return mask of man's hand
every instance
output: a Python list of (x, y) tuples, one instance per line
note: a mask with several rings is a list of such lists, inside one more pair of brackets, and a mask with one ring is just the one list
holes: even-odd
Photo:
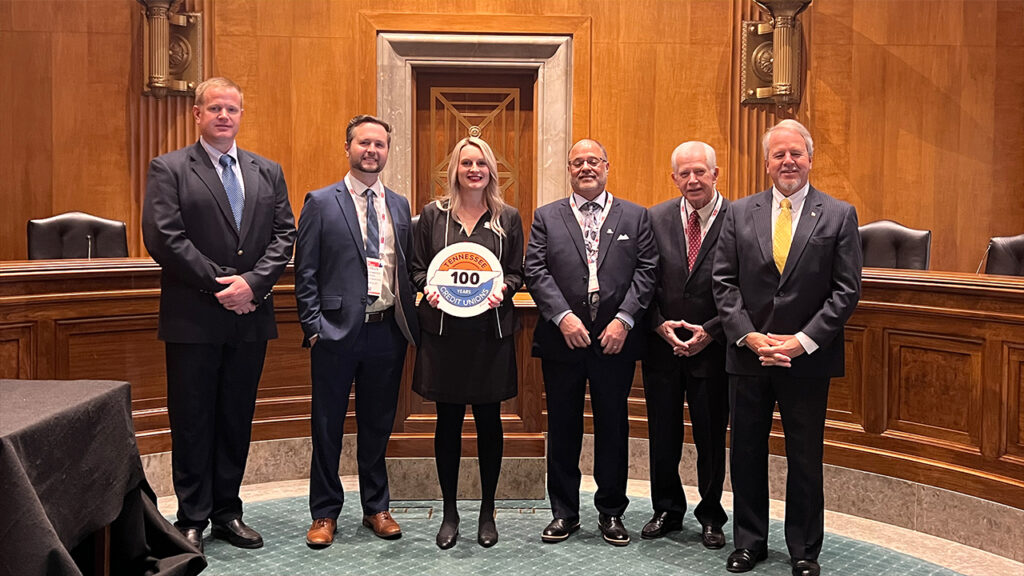
[(766, 338), (772, 342), (758, 348), (757, 351), (760, 360), (763, 366), (768, 366), (791, 367), (791, 363), (792, 359), (806, 352), (799, 340), (793, 335), (778, 335), (769, 333)]
[(628, 331), (623, 321), (613, 318), (598, 337), (604, 354), (611, 355), (617, 354), (622, 350)]
[(243, 277), (236, 275), (221, 277), (214, 278), (219, 283), (228, 286), (215, 294), (221, 305), (228, 310), (232, 311), (239, 315), (249, 313), (255, 310), (256, 306), (253, 302), (254, 296), (250, 287)]
[(423, 290), (424, 296), (430, 306), (437, 309), (440, 300), (440, 296), (439, 292), (436, 287), (431, 285), (426, 285)]
[(574, 313), (570, 312), (564, 316), (559, 324), (559, 328), (567, 345), (570, 349), (589, 347), (591, 341), (587, 330), (580, 319)]
[(502, 284), (501, 291), (494, 291), (488, 296), (487, 301), (489, 308), (497, 308), (503, 303), (504, 293), (507, 289), (507, 284)]
[(691, 338), (677, 346), (673, 346), (673, 351), (676, 356), (685, 356), (690, 357), (699, 353), (711, 343), (712, 339), (702, 326), (697, 324), (691, 324), (681, 319), (678, 324), (682, 327), (692, 332)]
[(672, 347), (674, 352), (678, 348), (684, 345), (683, 341), (679, 339), (675, 331), (678, 328), (683, 327), (684, 322), (680, 321), (666, 320), (655, 329), (655, 332)]

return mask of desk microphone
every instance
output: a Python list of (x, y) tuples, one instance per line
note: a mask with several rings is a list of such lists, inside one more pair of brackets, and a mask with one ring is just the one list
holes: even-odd
[(87, 259), (92, 259), (93, 238), (91, 234), (87, 234)]
[(985, 252), (983, 256), (975, 273), (978, 274), (981, 272), (982, 267), (986, 261), (987, 256), (991, 248), (991, 241), (986, 248)]

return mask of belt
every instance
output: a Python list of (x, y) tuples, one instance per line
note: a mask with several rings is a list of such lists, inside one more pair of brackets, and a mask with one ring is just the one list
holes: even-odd
[(394, 307), (392, 307), (382, 311), (365, 313), (364, 318), (364, 323), (378, 323), (393, 318), (394, 314)]

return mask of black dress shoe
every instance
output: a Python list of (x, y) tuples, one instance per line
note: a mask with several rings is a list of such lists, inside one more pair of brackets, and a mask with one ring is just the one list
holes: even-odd
[(728, 556), (726, 568), (728, 572), (738, 573), (747, 572), (753, 569), (757, 563), (767, 558), (767, 550), (754, 551), (750, 549), (738, 548)]
[(722, 549), (725, 545), (725, 536), (721, 528), (708, 525), (702, 526), (702, 533), (701, 538), (703, 546), (709, 549)]
[(629, 544), (630, 540), (630, 535), (623, 525), (620, 517), (602, 514), (599, 514), (599, 528), (605, 541), (615, 546), (625, 546)]
[(264, 543), (260, 534), (245, 524), (239, 517), (224, 524), (214, 524), (212, 528), (212, 534), (214, 537), (228, 541), (232, 545), (240, 548), (253, 549), (262, 547)]
[(179, 532), (184, 536), (188, 543), (198, 550), (202, 554), (204, 553), (203, 538), (203, 530), (198, 528), (178, 528)]
[(794, 560), (793, 563), (792, 572), (793, 576), (820, 576), (820, 566), (816, 561), (803, 559), (801, 560)]
[(682, 518), (678, 515), (665, 511), (660, 512), (656, 512), (651, 519), (643, 528), (640, 535), (644, 539), (655, 539), (660, 538), (674, 531), (678, 531), (682, 529)]
[(488, 548), (494, 546), (498, 540), (498, 533), (496, 527), (495, 520), (492, 515), (487, 515), (480, 519), (478, 529), (478, 543), (483, 547)]
[(578, 518), (572, 519), (556, 518), (547, 525), (542, 534), (542, 541), (548, 543), (556, 543), (566, 540), (571, 534), (579, 529), (580, 523)]

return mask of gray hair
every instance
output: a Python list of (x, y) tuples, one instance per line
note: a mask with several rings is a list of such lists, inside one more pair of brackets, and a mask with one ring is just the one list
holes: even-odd
[(696, 145), (703, 147), (705, 155), (705, 161), (709, 169), (713, 169), (717, 167), (717, 162), (716, 153), (713, 147), (706, 143), (699, 141), (688, 141), (678, 145), (673, 151), (671, 157), (671, 163), (673, 174), (678, 168), (676, 159), (679, 154), (683, 153), (686, 149)]
[(768, 156), (769, 142), (770, 137), (776, 130), (791, 130), (796, 132), (801, 135), (805, 142), (809, 158), (813, 156), (814, 151), (813, 146), (813, 140), (809, 132), (804, 125), (797, 121), (792, 119), (784, 119), (768, 130), (764, 135), (762, 141), (763, 153), (766, 160)]

